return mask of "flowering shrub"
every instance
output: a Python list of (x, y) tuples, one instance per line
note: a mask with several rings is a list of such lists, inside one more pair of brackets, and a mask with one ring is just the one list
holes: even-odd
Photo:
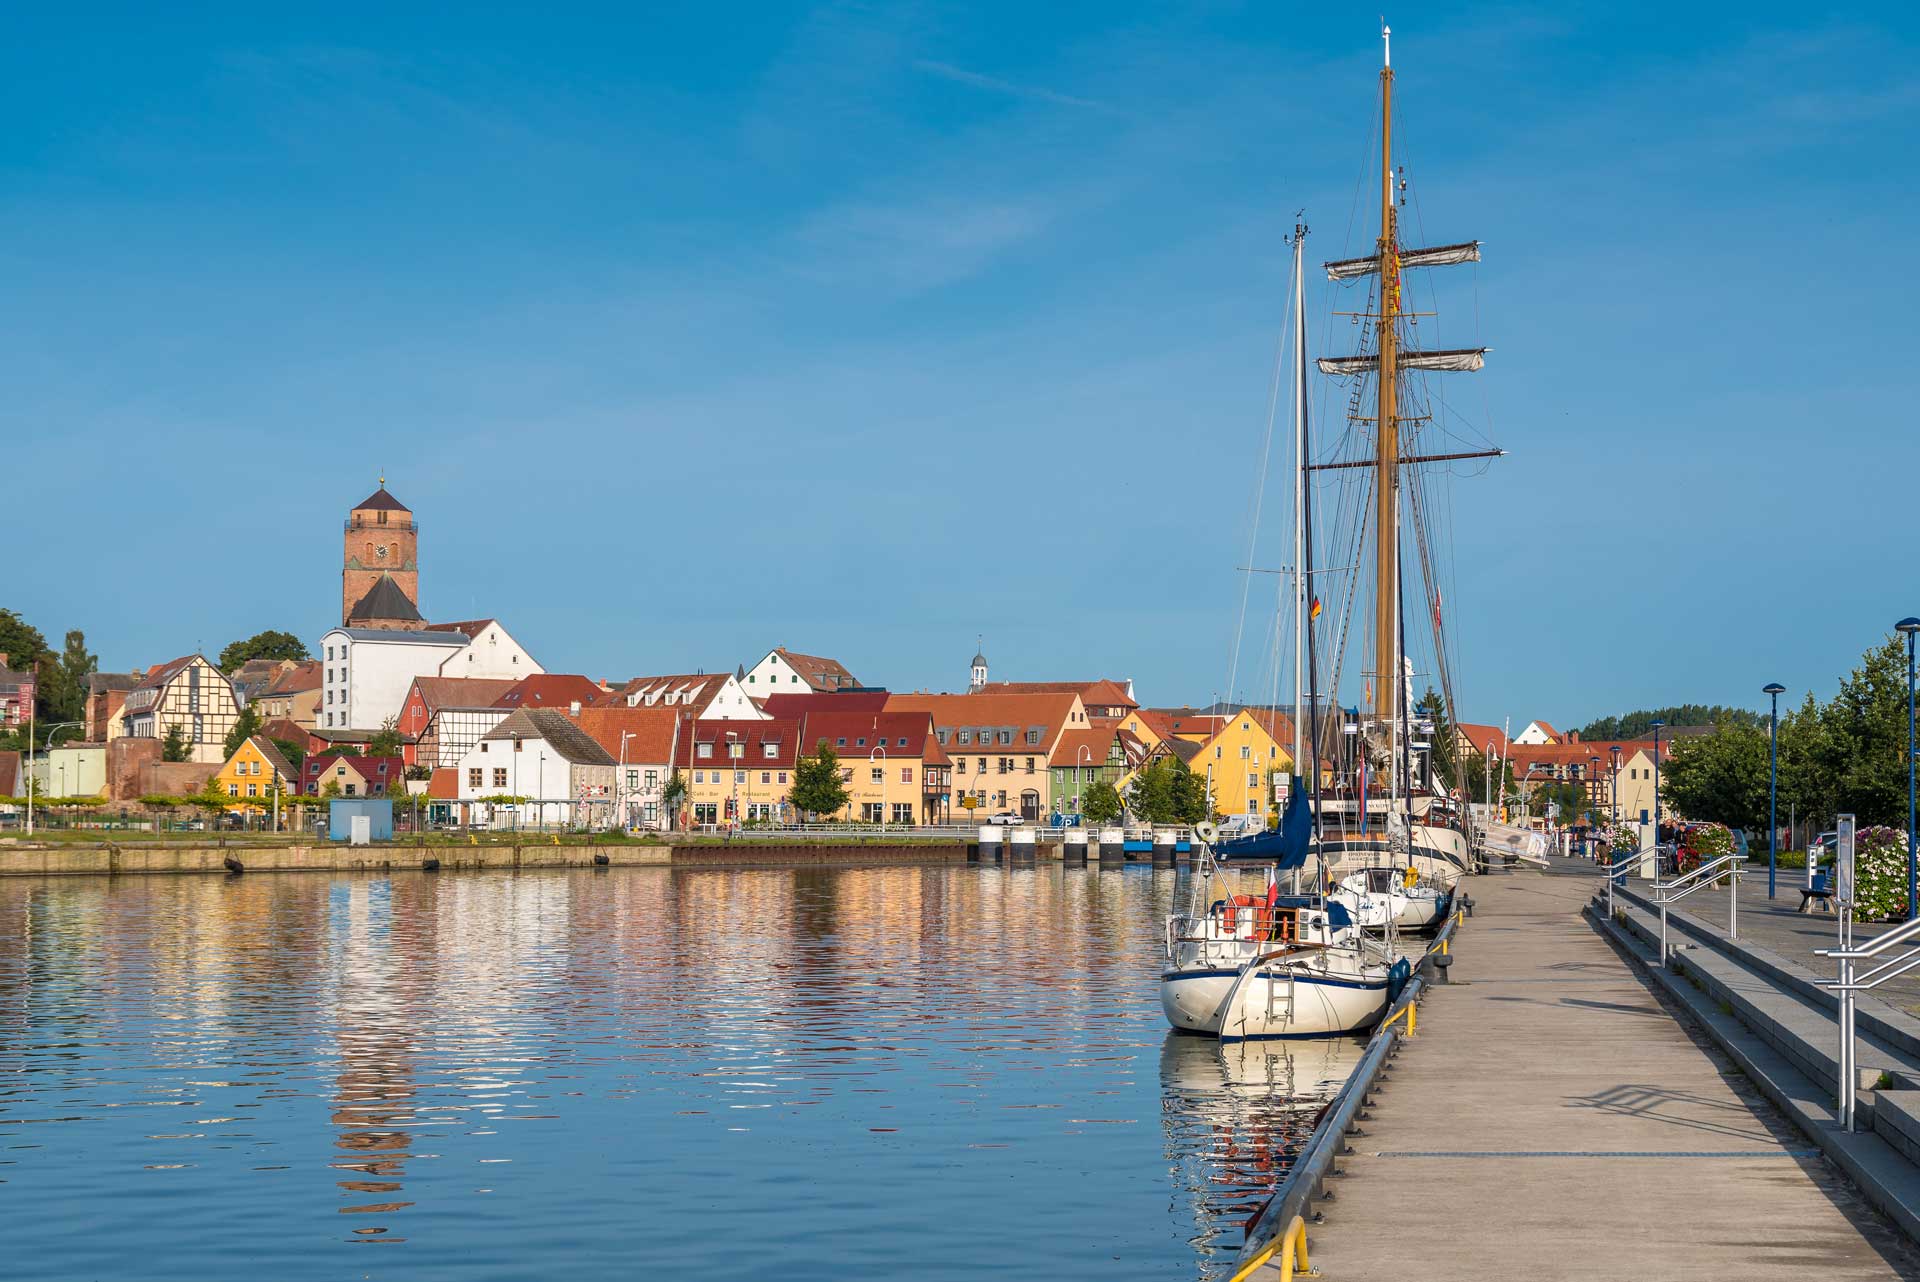
[(1898, 920), (1905, 917), (1907, 910), (1907, 846), (1905, 833), (1895, 828), (1877, 826), (1857, 829), (1855, 841), (1855, 866), (1854, 911), (1859, 918), (1870, 920)]
[(1680, 828), (1676, 843), (1677, 872), (1683, 874), (1694, 870), (1703, 863), (1730, 853), (1734, 850), (1732, 833), (1725, 825), (1709, 822), (1685, 824)]

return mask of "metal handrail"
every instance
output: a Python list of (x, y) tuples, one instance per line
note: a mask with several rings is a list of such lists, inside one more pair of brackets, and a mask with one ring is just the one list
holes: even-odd
[(1668, 882), (1655, 882), (1653, 889), (1657, 895), (1663, 892), (1670, 892), (1684, 886), (1677, 894), (1668, 894), (1665, 902), (1676, 902), (1711, 882), (1702, 879), (1713, 873), (1713, 881), (1717, 881), (1721, 869), (1733, 870), (1737, 877), (1738, 865), (1745, 863), (1744, 857), (1736, 854), (1727, 854), (1716, 858), (1687, 873), (1681, 875)]
[(1857, 1086), (1855, 1022), (1856, 995), (1920, 967), (1920, 945), (1907, 949), (1859, 976), (1854, 973), (1855, 962), (1873, 957), (1920, 934), (1920, 916), (1878, 937), (1864, 947), (1816, 950), (1817, 955), (1832, 957), (1837, 965), (1837, 979), (1820, 985), (1835, 992), (1838, 1002), (1836, 1022), (1839, 1042), (1837, 1061), (1836, 1120), (1842, 1129), (1850, 1132), (1854, 1125)]
[[(1698, 868), (1664, 883), (1656, 882), (1653, 887), (1659, 910), (1659, 958), (1664, 967), (1668, 962), (1668, 907), (1711, 882), (1704, 880), (1710, 872), (1716, 880), (1723, 873), (1727, 876), (1729, 892), (1729, 938), (1738, 940), (1738, 884), (1744, 857), (1737, 854), (1727, 854), (1703, 864)], [(1670, 893), (1683, 885), (1677, 894)]]
[(1817, 955), (1824, 955), (1839, 959), (1857, 960), (1876, 955), (1892, 945), (1920, 935), (1920, 917), (1916, 917), (1877, 937), (1863, 948), (1843, 950), (1815, 950)]

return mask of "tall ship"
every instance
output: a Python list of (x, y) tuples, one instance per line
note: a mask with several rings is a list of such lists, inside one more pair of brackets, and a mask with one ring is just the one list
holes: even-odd
[[(1437, 311), (1421, 309), (1408, 292), (1409, 273), (1479, 263), (1481, 242), (1469, 239), (1412, 249), (1402, 236), (1409, 181), (1394, 157), (1394, 85), (1390, 29), (1382, 27), (1383, 61), (1379, 75), (1378, 230), (1371, 253), (1324, 263), (1327, 279), (1362, 296), (1337, 312), (1360, 338), (1356, 350), (1313, 362), (1345, 395), (1345, 422), (1318, 456), (1309, 435), (1304, 320), (1297, 324), (1296, 563), (1294, 612), (1304, 666), (1296, 702), (1299, 755), (1313, 799), (1319, 857), (1335, 880), (1384, 865), (1409, 868), (1443, 886), (1474, 869), (1474, 842), (1462, 779), (1446, 780), (1442, 764), (1457, 755), (1440, 737), (1454, 725), (1454, 655), (1444, 623), (1450, 522), (1445, 483), (1454, 470), (1500, 456), (1501, 451), (1475, 438), (1427, 377), (1481, 371), (1487, 347), (1421, 346), (1420, 326), (1437, 335)], [(1423, 675), (1438, 702), (1415, 698), (1415, 675)], [(1315, 530), (1314, 503), (1332, 512)], [(1359, 697), (1347, 705), (1337, 695), (1357, 686)], [(1322, 610), (1323, 588), (1337, 608)]]
[[(1306, 329), (1304, 219), (1293, 230), (1291, 333), (1294, 519), (1291, 613), (1294, 633), (1293, 772), (1278, 827), (1227, 839), (1207, 827), (1185, 905), (1168, 916), (1160, 999), (1172, 1026), (1229, 1040), (1326, 1036), (1365, 1030), (1384, 1015), (1408, 971), (1392, 945), (1395, 929), (1429, 929), (1445, 919), (1457, 880), (1475, 867), (1464, 780), (1446, 778), (1454, 711), (1452, 661), (1444, 625), (1444, 478), (1455, 465), (1497, 457), (1502, 451), (1467, 440), (1443, 397), (1428, 395), (1426, 376), (1481, 370), (1486, 347), (1421, 346), (1417, 328), (1439, 326), (1406, 296), (1409, 271), (1478, 263), (1478, 240), (1408, 249), (1401, 239), (1408, 180), (1394, 161), (1391, 31), (1382, 27), (1377, 235), (1370, 253), (1323, 264), (1331, 282), (1367, 292), (1346, 315), (1360, 337), (1357, 350), (1311, 363), (1346, 394), (1345, 421), (1324, 449), (1315, 446)], [(1417, 702), (1413, 684), (1424, 663), (1433, 694)], [(1231, 885), (1236, 867), (1263, 874), (1253, 885)], [(1355, 687), (1361, 697), (1346, 705), (1338, 692)]]

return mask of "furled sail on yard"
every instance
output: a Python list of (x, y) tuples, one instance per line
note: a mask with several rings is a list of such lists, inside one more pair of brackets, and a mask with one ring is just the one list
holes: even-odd
[[(1397, 355), (1396, 365), (1402, 370), (1471, 372), (1483, 369), (1485, 348), (1424, 351), (1401, 350)], [(1372, 372), (1378, 368), (1379, 358), (1376, 353), (1340, 357), (1324, 357), (1316, 359), (1319, 370), (1327, 375), (1354, 375)]]
[[(1474, 241), (1429, 248), (1399, 251), (1398, 261), (1400, 268), (1430, 267), (1461, 264), (1480, 261), (1480, 242)], [(1343, 280), (1377, 273), (1379, 266), (1379, 256), (1375, 254), (1365, 257), (1327, 262), (1324, 266), (1330, 280)]]

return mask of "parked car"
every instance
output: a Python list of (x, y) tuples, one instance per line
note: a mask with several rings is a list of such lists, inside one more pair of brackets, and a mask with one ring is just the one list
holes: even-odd
[(1016, 826), (1024, 822), (1023, 816), (1017, 812), (1009, 810), (1005, 810), (994, 813), (989, 820), (991, 825)]

